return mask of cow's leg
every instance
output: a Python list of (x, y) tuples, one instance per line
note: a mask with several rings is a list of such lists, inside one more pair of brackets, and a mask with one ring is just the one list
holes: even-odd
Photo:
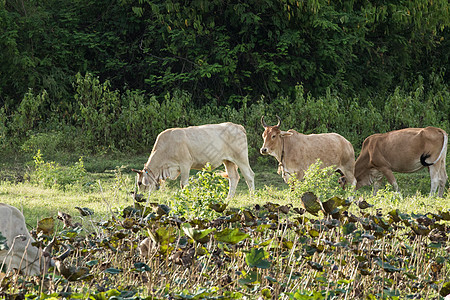
[(182, 165), (180, 167), (180, 183), (181, 189), (182, 189), (188, 185), (189, 180), (189, 176), (190, 166)]
[(240, 177), (238, 171), (238, 166), (234, 163), (230, 161), (224, 161), (224, 165), (227, 173), (228, 174), (229, 184), (229, 192), (227, 198), (231, 198), (234, 197), (236, 190)]
[(250, 191), (254, 191), (255, 190), (255, 186), (254, 179), (255, 174), (250, 167), (248, 163), (246, 164), (239, 164), (238, 166), (241, 170), (242, 174), (244, 177), (248, 187)]
[(434, 195), (437, 189), (438, 189), (438, 195), (439, 197), (443, 197), (444, 190), (446, 181), (447, 181), (448, 175), (447, 177), (445, 166), (445, 162), (440, 161), (435, 164), (430, 166), (429, 165), (429, 170), (431, 183), (430, 194), (428, 195), (432, 196)]
[(439, 183), (439, 176), (440, 170), (435, 166), (437, 165), (432, 165), (429, 167), (429, 171), (431, 183), (430, 192), (429, 196), (433, 196), (435, 193), (438, 187)]
[(398, 185), (395, 178), (393, 173), (392, 170), (386, 167), (382, 168), (380, 170), (384, 176), (385, 176), (388, 181), (393, 187), (395, 192), (398, 192)]
[[(346, 184), (350, 184), (354, 189), (356, 187), (357, 181), (355, 177), (353, 172), (345, 169), (341, 170), (340, 170), (342, 174), (345, 178), (343, 182), (344, 182), (344, 186)], [(340, 179), (342, 180), (341, 177)]]
[(442, 164), (440, 180), (440, 182), (438, 194), (439, 197), (443, 197), (444, 192), (445, 188), (445, 185), (448, 179), (448, 176), (446, 170), (446, 168), (445, 159)]

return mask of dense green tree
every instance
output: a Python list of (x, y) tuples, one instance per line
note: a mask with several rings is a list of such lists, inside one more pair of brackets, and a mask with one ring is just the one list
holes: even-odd
[(75, 74), (90, 72), (110, 81), (114, 88), (141, 89), (153, 94), (162, 95), (177, 88), (190, 92), (199, 104), (215, 99), (219, 105), (239, 103), (247, 94), (253, 101), (264, 94), (269, 101), (279, 95), (292, 93), (295, 85), (302, 82), (306, 90), (319, 96), (330, 86), (348, 95), (392, 91), (396, 86), (412, 82), (420, 75), (425, 78), (433, 72), (448, 77), (449, 30), (450, 17), (448, 1), (443, 0), (387, 1), (335, 1), (315, 0), (295, 1), (251, 0), (247, 1), (229, 0), (152, 1), (148, 0), (94, 1), (90, 0), (64, 1), (49, 0), (39, 1), (8, 0), (0, 4), (0, 73), (0, 99), (12, 105), (31, 88), (39, 91), (46, 88), (52, 103), (68, 105), (73, 91), (70, 84)]
[[(357, 135), (407, 126), (438, 125), (448, 128), (448, 92), (450, 40), (450, 5), (447, 0), (378, 0), (374, 1), (284, 0), (119, 0), (115, 1), (101, 0), (0, 0), (0, 137), (9, 136), (26, 140), (41, 132), (54, 130), (83, 138), (81, 143), (91, 150), (109, 146), (121, 149), (132, 147), (145, 138), (145, 145), (151, 144), (158, 131), (168, 127), (196, 124), (206, 121), (193, 113), (198, 111), (210, 116), (207, 121), (236, 120), (244, 124), (249, 121), (256, 133), (260, 114), (277, 107), (279, 112), (287, 117), (287, 125), (305, 130), (351, 132), (350, 127)], [(304, 119), (289, 116), (290, 111), (294, 111)], [(164, 111), (166, 118), (160, 116), (158, 111)], [(346, 118), (354, 121), (350, 126)], [(8, 144), (3, 139), (0, 145)]]

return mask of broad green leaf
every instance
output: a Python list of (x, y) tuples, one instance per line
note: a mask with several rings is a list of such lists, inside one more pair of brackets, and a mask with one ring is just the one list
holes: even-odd
[(248, 237), (249, 237), (249, 235), (243, 232), (242, 232), (237, 228), (233, 229), (227, 228), (225, 230), (219, 231), (214, 234), (215, 239), (218, 241), (231, 244), (236, 244), (242, 241)]
[(439, 290), (439, 294), (443, 297), (447, 297), (445, 296), (450, 295), (450, 280), (449, 282), (445, 282), (442, 287), (440, 291)]
[(249, 253), (246, 254), (245, 260), (248, 266), (252, 268), (252, 267), (263, 268), (261, 269), (266, 269), (270, 268), (271, 264), (267, 259), (269, 257), (269, 253), (264, 250), (263, 248), (252, 248)]
[(244, 270), (243, 275), (243, 277), (238, 280), (239, 283), (243, 285), (254, 284), (259, 282), (261, 277), (257, 271), (251, 271), (247, 273)]
[(209, 208), (210, 208), (219, 213), (221, 213), (226, 210), (227, 204), (225, 203), (211, 203), (213, 204), (209, 204)]
[(36, 230), (37, 232), (41, 232), (46, 235), (52, 235), (54, 232), (55, 220), (51, 217), (48, 218), (45, 218), (38, 221), (37, 229)]
[(311, 192), (307, 192), (303, 194), (301, 198), (302, 204), (305, 210), (310, 213), (316, 216), (318, 215), (318, 212), (322, 210), (322, 205), (318, 198)]
[(148, 230), (149, 235), (152, 240), (156, 243), (165, 244), (172, 243), (175, 239), (175, 228), (170, 226), (166, 226), (168, 227), (160, 227), (156, 230), (154, 231)]
[(75, 206), (74, 208), (78, 210), (82, 216), (87, 216), (92, 215), (94, 214), (93, 210), (90, 209), (86, 207), (83, 207), (83, 208)]
[(378, 258), (375, 261), (375, 262), (379, 267), (383, 268), (386, 272), (391, 273), (400, 271), (404, 271), (403, 270), (402, 268), (398, 268), (394, 266), (393, 266), (387, 262), (380, 261), (382, 260)]
[(103, 272), (111, 274), (118, 274), (122, 272), (122, 270), (114, 268), (108, 268)]
[(264, 299), (272, 299), (272, 294), (270, 290), (271, 289), (266, 288), (262, 290), (261, 293)]
[(201, 243), (205, 243), (209, 241), (209, 237), (208, 236), (210, 232), (216, 231), (216, 228), (211, 228), (203, 230), (199, 230), (195, 229), (189, 223), (185, 223), (180, 226), (185, 234), (194, 240)]
[(351, 233), (357, 229), (356, 226), (356, 224), (352, 222), (350, 222), (342, 226), (342, 231), (344, 235), (347, 235)]
[(142, 262), (136, 262), (138, 263), (134, 263), (134, 268), (135, 266), (136, 270), (142, 272), (147, 271), (151, 271), (151, 268), (146, 264)]
[(92, 260), (86, 263), (87, 266), (91, 267), (98, 264), (99, 261), (97, 260)]

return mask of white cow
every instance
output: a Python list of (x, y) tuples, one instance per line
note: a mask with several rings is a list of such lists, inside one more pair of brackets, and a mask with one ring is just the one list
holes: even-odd
[(142, 170), (138, 170), (132, 169), (137, 173), (137, 181), (140, 190), (150, 189), (150, 191), (157, 189), (161, 180), (171, 179), (174, 180), (180, 175), (181, 183), (181, 189), (188, 184), (189, 173), (190, 169), (194, 169), (201, 170), (208, 161), (213, 169), (224, 164), (230, 184), (228, 196), (230, 198), (234, 196), (239, 179), (238, 168), (240, 168), (250, 190), (254, 190), (254, 173), (249, 165), (248, 154), (248, 148), (246, 132), (243, 126), (227, 122), (226, 123), (168, 129), (160, 133), (157, 138), (149, 159)]
[(37, 275), (47, 271), (51, 259), (39, 248), (32, 245), (34, 241), (26, 227), (24, 216), (17, 208), (0, 202), (0, 232), (2, 236), (6, 238), (7, 249), (0, 250), (0, 269), (5, 271), (20, 270), (23, 275)]

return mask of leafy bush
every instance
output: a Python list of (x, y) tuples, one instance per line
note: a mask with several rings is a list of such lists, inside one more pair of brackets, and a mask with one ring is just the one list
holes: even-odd
[(211, 170), (211, 167), (208, 163), (204, 168), (195, 175), (190, 177), (188, 186), (181, 190), (177, 191), (174, 196), (169, 202), (172, 209), (173, 214), (185, 217), (189, 219), (196, 218), (210, 218), (216, 214), (212, 207), (214, 205), (222, 205), (227, 197), (228, 189), (227, 180), (223, 178), (220, 174)]
[(302, 180), (298, 180), (295, 176), (291, 178), (289, 184), (294, 191), (293, 196), (297, 198), (301, 197), (306, 192), (311, 192), (314, 194), (323, 202), (334, 196), (345, 198), (352, 193), (348, 187), (345, 191), (339, 184), (338, 180), (341, 175), (335, 171), (334, 167), (332, 166), (322, 168), (322, 163), (319, 158), (315, 163), (311, 164), (306, 171)]
[(50, 162), (45, 162), (39, 149), (34, 157), (35, 171), (30, 175), (31, 181), (39, 185), (49, 188), (55, 188), (59, 189), (64, 190), (69, 186), (74, 185), (83, 181), (87, 177), (87, 173), (84, 167), (82, 157), (72, 166), (64, 167), (52, 161)]

